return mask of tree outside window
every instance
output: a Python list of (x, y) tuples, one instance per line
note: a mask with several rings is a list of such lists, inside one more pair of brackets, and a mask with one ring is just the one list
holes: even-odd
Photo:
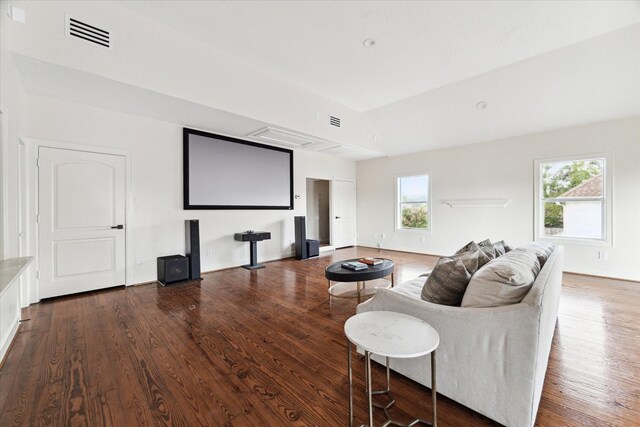
[(545, 237), (561, 237), (595, 239), (604, 240), (605, 188), (605, 159), (601, 158), (567, 161), (557, 161), (540, 164), (541, 192), (541, 197), (544, 208), (542, 220)]
[(429, 175), (416, 175), (414, 176), (405, 176), (397, 178), (398, 210), (398, 229), (419, 230), (429, 230), (430, 226), (429, 221)]

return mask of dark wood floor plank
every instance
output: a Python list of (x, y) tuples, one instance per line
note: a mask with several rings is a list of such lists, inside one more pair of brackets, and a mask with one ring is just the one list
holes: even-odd
[[(165, 375), (172, 381), (168, 382), (173, 393), (181, 395), (183, 399), (190, 407), (190, 413), (197, 418), (189, 425), (208, 425), (207, 415), (217, 411), (216, 419), (221, 420), (225, 419), (229, 424), (235, 415), (228, 412), (228, 406), (224, 404), (220, 405), (221, 397), (217, 395), (215, 400), (210, 402), (208, 398), (212, 396), (212, 390), (206, 383), (202, 386), (203, 376), (193, 369), (195, 365), (200, 366), (207, 363), (206, 359), (196, 359), (197, 353), (183, 348), (190, 342), (180, 342), (174, 338), (182, 336), (179, 326), (185, 324), (184, 319), (175, 316), (171, 316), (179, 321), (173, 325), (165, 316), (158, 316), (153, 313), (140, 312), (141, 322), (145, 322), (149, 332), (149, 341), (152, 345), (155, 356), (160, 359), (161, 365), (165, 371)], [(226, 375), (220, 380), (228, 382)], [(241, 415), (244, 411), (239, 410), (236, 414)], [(178, 300), (181, 296), (177, 296), (172, 301)], [(173, 308), (174, 315), (179, 309)], [(190, 337), (188, 341), (192, 341)]]
[[(89, 389), (89, 403), (91, 407), (91, 411), (94, 415), (93, 420), (94, 425), (102, 427), (121, 426), (127, 423), (126, 410), (120, 398), (120, 394), (114, 376), (115, 369), (109, 356), (111, 352), (109, 346), (108, 331), (103, 329), (109, 324), (105, 312), (107, 308), (102, 302), (103, 292), (93, 292), (88, 295), (89, 304), (82, 304), (82, 315), (86, 322), (85, 331), (86, 346), (85, 356), (87, 360), (87, 366)], [(130, 412), (129, 419), (136, 420)]]
[[(438, 257), (365, 248), (348, 248), (302, 262), (291, 259), (268, 263), (264, 270), (230, 269), (203, 275), (205, 280), (163, 287), (154, 284), (101, 291), (55, 299), (33, 306), (26, 312), (31, 318), (21, 329), (0, 373), (0, 425), (89, 425), (103, 426), (156, 425), (269, 426), (345, 426), (347, 419), (346, 339), (342, 330), (345, 320), (355, 313), (356, 300), (328, 297), (324, 268), (334, 261), (361, 256), (387, 257), (396, 261), (395, 283), (416, 277), (433, 267)], [(640, 368), (638, 364), (640, 324), (640, 284), (568, 274), (564, 275), (559, 317), (536, 424), (540, 426), (617, 426), (640, 425)], [(403, 376), (392, 374), (392, 385), (397, 403), (391, 414), (407, 422), (413, 414), (431, 418), (430, 391)], [(496, 423), (442, 396), (438, 396), (440, 426), (492, 426)], [(361, 356), (354, 358), (355, 423), (365, 422), (367, 417)], [(374, 388), (383, 386), (384, 368), (374, 363)], [(376, 422), (383, 422), (381, 411), (375, 413)]]
[[(206, 344), (214, 342), (206, 331), (197, 326), (192, 329), (188, 328), (193, 325), (193, 320), (180, 316), (183, 304), (176, 304), (177, 300), (184, 299), (184, 293), (176, 293), (172, 288), (164, 291), (173, 293), (174, 298), (168, 298), (158, 301), (158, 307), (165, 313), (171, 313), (165, 319), (175, 319), (176, 330), (166, 334), (174, 349), (181, 349), (180, 357), (204, 394), (204, 402), (211, 402), (210, 406), (217, 424), (229, 424), (251, 412), (253, 407), (250, 400), (245, 397), (243, 392), (244, 388), (241, 379), (237, 378), (227, 363), (228, 357), (226, 353), (218, 349), (215, 345), (210, 346)], [(253, 418), (256, 424), (270, 425), (268, 415), (261, 411), (254, 414)], [(234, 393), (228, 393), (230, 388)], [(202, 323), (198, 320), (198, 326)], [(163, 321), (163, 327), (167, 325)], [(276, 422), (276, 418), (270, 422)]]

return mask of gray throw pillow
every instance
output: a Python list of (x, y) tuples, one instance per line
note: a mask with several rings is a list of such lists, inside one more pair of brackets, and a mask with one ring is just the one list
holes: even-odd
[(506, 252), (505, 248), (505, 244), (503, 240), (493, 243), (493, 247), (495, 251), (497, 257), (504, 255)]
[(485, 239), (485, 240), (477, 244), (480, 248), (488, 257), (491, 260), (497, 257), (497, 255), (492, 243), (489, 239)]
[(551, 253), (553, 252), (554, 245), (550, 244), (536, 242), (532, 242), (519, 247), (516, 249), (521, 249), (529, 251), (533, 253), (537, 256), (541, 268), (543, 267)]
[(470, 242), (466, 244), (466, 245), (459, 249), (455, 252), (455, 255), (460, 254), (464, 252), (466, 252), (470, 250), (475, 250), (477, 246), (477, 242), (476, 244), (475, 241), (470, 241)]
[(494, 307), (518, 303), (526, 296), (540, 271), (540, 264), (535, 253), (522, 247), (519, 247), (492, 261), (479, 270), (471, 279), (462, 300), (462, 307)]
[(462, 260), (468, 272), (472, 275), (481, 267), (492, 259), (473, 241), (472, 241), (457, 251), (453, 256)]
[(438, 304), (456, 306), (460, 305), (471, 275), (467, 270), (462, 260), (455, 257), (442, 257), (438, 261), (431, 273), (426, 280), (421, 293), (421, 299)]

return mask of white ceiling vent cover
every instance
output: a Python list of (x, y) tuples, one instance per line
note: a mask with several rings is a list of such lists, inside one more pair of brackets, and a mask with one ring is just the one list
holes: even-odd
[(329, 124), (332, 126), (339, 127), (337, 128), (341, 127), (341, 119), (337, 117), (329, 115)]
[(282, 146), (288, 148), (308, 148), (314, 145), (326, 143), (325, 141), (299, 133), (293, 131), (269, 127), (265, 127), (247, 135), (248, 137), (273, 145)]
[(109, 49), (111, 48), (110, 39), (110, 32), (95, 25), (72, 17), (69, 15), (65, 15), (65, 21), (66, 35), (72, 37), (80, 39), (86, 42), (101, 46)]

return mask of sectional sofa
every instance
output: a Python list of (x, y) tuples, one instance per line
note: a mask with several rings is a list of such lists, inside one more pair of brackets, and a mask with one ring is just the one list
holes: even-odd
[[(424, 276), (414, 279), (390, 289), (379, 289), (375, 296), (357, 307), (357, 313), (376, 310), (402, 312), (423, 319), (434, 327), (440, 335), (440, 345), (436, 351), (438, 392), (506, 426), (527, 427), (534, 425), (542, 391), (558, 310), (562, 276), (563, 248), (556, 245), (544, 263), (530, 289), (521, 302), (497, 307), (464, 307), (435, 304), (421, 299), (421, 293), (425, 280)], [(390, 368), (426, 386), (430, 386), (430, 369), (429, 356), (411, 359), (391, 359)], [(383, 363), (382, 358), (373, 358)]]

